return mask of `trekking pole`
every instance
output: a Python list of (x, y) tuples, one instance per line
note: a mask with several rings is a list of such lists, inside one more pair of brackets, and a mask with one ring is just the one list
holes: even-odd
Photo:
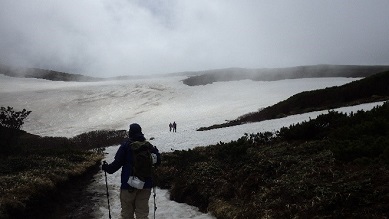
[[(106, 186), (106, 190), (108, 205), (109, 215), (109, 219), (111, 219), (111, 213), (110, 208), (109, 195), (108, 186), (107, 179), (107, 175), (106, 171), (104, 171), (105, 173), (105, 178)], [(106, 163), (105, 160), (104, 163)]]
[(156, 200), (156, 188), (154, 185), (153, 190), (154, 195), (153, 193), (154, 201), (154, 219), (155, 219), (156, 209), (157, 211)]

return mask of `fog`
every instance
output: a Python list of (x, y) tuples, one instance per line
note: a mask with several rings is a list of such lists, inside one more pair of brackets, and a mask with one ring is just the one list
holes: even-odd
[(236, 67), (249, 68), (267, 68), (322, 64), (387, 65), (389, 61), (389, 27), (386, 23), (389, 19), (389, 0), (379, 0), (311, 1), (307, 0), (287, 1), (266, 1), (200, 0), (196, 1), (182, 0), (82, 0), (54, 1), (32, 0), (27, 1), (15, 0), (0, 0), (0, 63), (20, 66), (40, 68), (99, 77), (106, 77), (122, 75), (142, 75)]

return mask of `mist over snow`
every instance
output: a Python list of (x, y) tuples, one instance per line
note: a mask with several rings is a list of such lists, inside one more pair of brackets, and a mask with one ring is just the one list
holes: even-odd
[(237, 67), (248, 68), (267, 68), (322, 64), (383, 65), (389, 65), (389, 26), (387, 22), (389, 18), (389, 0), (377, 0), (311, 1), (307, 0), (285, 1), (269, 1), (199, 0), (195, 1), (185, 0), (82, 0), (54, 1), (32, 0), (25, 1), (13, 0), (0, 0), (0, 63), (28, 67), (34, 67), (98, 77), (106, 77), (122, 75), (140, 75)]
[[(211, 133), (223, 137), (229, 136), (233, 139), (243, 135), (244, 131), (235, 133), (233, 128), (230, 133), (216, 131), (200, 132), (194, 131), (199, 127), (212, 125), (234, 119), (242, 115), (274, 104), (302, 91), (318, 89), (347, 83), (358, 79), (352, 78), (342, 78), (300, 79), (266, 82), (246, 80), (227, 82), (219, 82), (202, 86), (185, 86), (181, 81), (185, 77), (166, 77), (146, 79), (96, 82), (70, 82), (50, 81), (38, 79), (14, 78), (0, 75), (0, 101), (4, 107), (8, 105), (20, 110), (24, 108), (32, 111), (23, 128), (28, 132), (44, 136), (59, 136), (72, 137), (79, 134), (90, 131), (108, 129), (128, 129), (128, 125), (133, 122), (141, 124), (147, 137), (153, 137), (158, 141), (165, 138), (169, 123), (174, 121), (178, 122), (178, 130), (182, 136), (172, 142), (163, 140), (167, 150), (174, 148), (178, 141), (183, 142), (192, 137), (202, 139)], [(197, 145), (198, 141), (191, 141), (192, 143)]]
[[(333, 86), (338, 86), (359, 79), (351, 78), (323, 78), (299, 79), (264, 82), (247, 80), (228, 82), (219, 82), (202, 86), (186, 86), (181, 81), (184, 77), (167, 77), (133, 80), (94, 82), (63, 82), (26, 78), (16, 78), (0, 75), (0, 101), (2, 106), (12, 106), (16, 110), (28, 109), (32, 111), (22, 129), (31, 133), (46, 136), (62, 136), (71, 137), (89, 131), (107, 129), (128, 129), (129, 124), (135, 122), (140, 124), (147, 139), (156, 138), (150, 141), (162, 152), (186, 149), (235, 140), (247, 133), (254, 133), (268, 131), (275, 131), (282, 127), (315, 117), (328, 111), (315, 112), (291, 116), (284, 118), (207, 131), (197, 132), (197, 128), (222, 122), (276, 103), (302, 91), (318, 89)], [(169, 200), (169, 192), (158, 188), (156, 200), (157, 205), (156, 218), (167, 219), (180, 219), (184, 218), (205, 219), (215, 218), (211, 215), (199, 212), (197, 208)], [(95, 218), (108, 218), (108, 213), (104, 173), (101, 171), (94, 176), (94, 181), (86, 188), (94, 194), (94, 206)], [(112, 218), (118, 218), (120, 214), (119, 190), (120, 186), (120, 170), (114, 174), (108, 176), (108, 180)], [(363, 109), (367, 110), (382, 103), (373, 103), (336, 109), (345, 112), (349, 112)], [(112, 162), (119, 145), (107, 147), (105, 160)], [(174, 121), (178, 122), (177, 133), (169, 132), (168, 124)], [(149, 201), (150, 210), (150, 218), (153, 218), (153, 196)]]

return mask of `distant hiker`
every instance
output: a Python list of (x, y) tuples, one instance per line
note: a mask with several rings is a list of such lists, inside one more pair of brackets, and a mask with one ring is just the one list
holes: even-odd
[(169, 123), (169, 130), (171, 133), (173, 126), (173, 124), (171, 123)]
[(173, 123), (173, 132), (176, 132), (177, 125), (175, 121)]
[(129, 126), (129, 138), (124, 141), (119, 148), (115, 156), (114, 161), (110, 164), (104, 163), (102, 166), (102, 170), (110, 174), (111, 174), (122, 168), (121, 173), (120, 201), (121, 203), (121, 217), (126, 219), (130, 218), (134, 218), (134, 213), (137, 219), (147, 219), (149, 214), (149, 206), (148, 204), (151, 193), (151, 189), (153, 186), (152, 178), (153, 166), (159, 165), (161, 161), (158, 149), (146, 140), (139, 124), (134, 123)]

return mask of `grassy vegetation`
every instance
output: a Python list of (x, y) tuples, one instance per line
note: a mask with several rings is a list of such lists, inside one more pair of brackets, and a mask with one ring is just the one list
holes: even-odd
[(323, 89), (301, 92), (291, 97), (272, 106), (267, 107), (256, 112), (249, 113), (241, 116), (238, 118), (222, 124), (217, 124), (207, 127), (202, 127), (197, 130), (202, 131), (238, 125), (250, 122), (255, 122), (272, 119), (284, 117), (291, 115), (336, 108), (346, 106), (354, 105), (363, 103), (381, 101), (389, 99), (389, 88), (388, 84), (389, 80), (389, 71), (386, 71), (341, 86), (337, 86)]
[(362, 111), (349, 115), (332, 111), (315, 119), (283, 128), (275, 133), (268, 132), (246, 135), (235, 141), (208, 146), (162, 154), (162, 163), (157, 172), (157, 181), (159, 186), (170, 190), (171, 199), (197, 206), (203, 211), (209, 211), (218, 218), (379, 218), (386, 218), (389, 213), (389, 137), (389, 102), (368, 112)]
[(56, 200), (64, 187), (92, 171), (97, 171), (103, 156), (102, 151), (102, 147), (121, 143), (127, 131), (95, 131), (79, 135), (72, 138), (56, 137), (42, 137), (29, 134), (24, 131), (0, 127), (1, 131), (0, 139), (1, 144), (0, 169), (0, 218), (38, 218), (42, 213), (51, 211), (50, 207), (42, 210), (42, 206), (52, 206), (55, 202), (58, 206), (64, 200)]

